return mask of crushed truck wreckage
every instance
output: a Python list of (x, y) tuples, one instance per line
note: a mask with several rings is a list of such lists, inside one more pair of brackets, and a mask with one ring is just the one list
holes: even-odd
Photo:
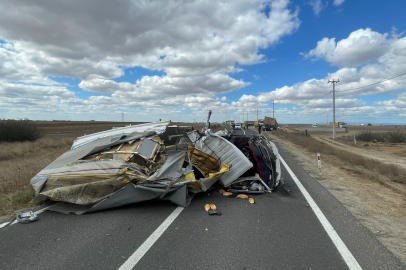
[(32, 178), (30, 182), (36, 193), (35, 201), (51, 200), (56, 201), (48, 210), (66, 213), (82, 214), (153, 199), (166, 200), (186, 208), (196, 193), (205, 192), (211, 188), (220, 187), (234, 193), (264, 193), (279, 185), (281, 177), (279, 155), (275, 144), (262, 135), (237, 135), (222, 131), (215, 133), (211, 132), (209, 121), (202, 132), (197, 131), (190, 127), (170, 126), (170, 121), (163, 121), (119, 128), (80, 137), (75, 140), (70, 150), (58, 158)]

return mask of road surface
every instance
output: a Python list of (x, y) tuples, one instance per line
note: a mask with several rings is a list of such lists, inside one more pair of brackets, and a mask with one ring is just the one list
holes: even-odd
[[(186, 269), (362, 269), (406, 269), (404, 265), (381, 244), (325, 189), (316, 180), (312, 178), (283, 150), (278, 149), (294, 176), (282, 165), (282, 175), (289, 193), (277, 188), (273, 193), (254, 196), (256, 204), (250, 205), (247, 200), (223, 197), (217, 192), (198, 194), (189, 206), (184, 209), (163, 201), (150, 201), (81, 216), (67, 215), (45, 211), (39, 215), (39, 220), (28, 224), (16, 224), (0, 229), (0, 269)], [(316, 217), (315, 206), (308, 201), (292, 179), (296, 176), (320, 211)], [(214, 203), (222, 212), (222, 216), (209, 216), (204, 209), (206, 203)], [(332, 227), (329, 235), (320, 219), (320, 212)], [(344, 246), (337, 247), (337, 239), (332, 239), (330, 234), (336, 234)], [(251, 130), (237, 132), (255, 133)], [(351, 262), (350, 255), (355, 261)]]

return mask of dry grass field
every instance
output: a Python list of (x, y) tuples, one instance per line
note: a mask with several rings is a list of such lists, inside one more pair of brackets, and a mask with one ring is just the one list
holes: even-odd
[[(15, 142), (11, 143), (7, 142), (0, 143), (0, 216), (5, 216), (13, 214), (16, 210), (34, 206), (30, 202), (34, 196), (34, 192), (29, 183), (30, 179), (54, 160), (65, 152), (70, 149), (74, 139), (85, 134), (89, 134), (110, 129), (113, 127), (120, 127), (131, 124), (134, 125), (140, 123), (132, 122), (107, 122), (85, 121), (56, 121), (52, 122), (48, 121), (35, 121), (44, 137), (34, 142)], [(204, 123), (173, 123), (171, 124), (182, 126), (191, 126), (200, 131), (205, 125)], [(225, 126), (218, 124), (212, 124), (212, 131), (226, 128)]]

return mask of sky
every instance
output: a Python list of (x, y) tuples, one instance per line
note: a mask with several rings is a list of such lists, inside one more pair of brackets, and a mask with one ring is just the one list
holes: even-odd
[(137, 0), (105, 1), (94, 0), (80, 1), (60, 1), (2, 0), (0, 22), (0, 119), (121, 121), (123, 116), (127, 122), (168, 120), (190, 122), (206, 121), (208, 111), (213, 110), (211, 122), (221, 122), (231, 119), (242, 121), (273, 116), (281, 123), (327, 123), (333, 120), (333, 86), (328, 80), (340, 80), (335, 85), (336, 120), (349, 123), (406, 124), (406, 22), (404, 15), (406, 0), (379, 1), (329, 0), (274, 0), (270, 1), (246, 0), (147, 1)]

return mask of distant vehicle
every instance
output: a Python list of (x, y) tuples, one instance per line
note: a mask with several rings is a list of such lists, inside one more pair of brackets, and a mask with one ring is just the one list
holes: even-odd
[(234, 128), (236, 130), (241, 130), (242, 129), (240, 124), (236, 124)]
[(313, 124), (312, 127), (318, 127), (318, 125), (317, 124)]
[(244, 123), (247, 127), (250, 126), (254, 126), (254, 122), (256, 121), (244, 121)]
[(347, 124), (343, 122), (340, 122), (338, 126), (340, 127), (338, 128), (347, 128)]
[(278, 123), (275, 118), (273, 118), (265, 116), (265, 118), (264, 118), (262, 126), (264, 130), (269, 131), (275, 130), (278, 126)]
[(260, 125), (263, 126), (264, 124), (264, 123), (263, 119), (259, 119), (259, 120), (254, 121), (254, 126), (257, 127)]
[[(347, 128), (347, 124), (344, 122), (336, 122), (335, 125), (335, 127), (343, 128)], [(333, 127), (333, 122), (330, 122), (330, 127)]]
[(236, 124), (235, 123), (234, 119), (230, 119), (232, 120), (228, 120), (227, 119), (226, 124), (232, 125)]

